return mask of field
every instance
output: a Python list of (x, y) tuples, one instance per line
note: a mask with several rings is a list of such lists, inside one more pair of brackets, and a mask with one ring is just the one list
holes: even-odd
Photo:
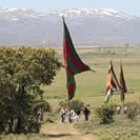
[[(77, 87), (74, 99), (83, 100), (84, 104), (90, 104), (92, 110), (91, 121), (86, 123), (82, 121), (74, 127), (80, 132), (84, 134), (88, 133), (89, 134), (97, 135), (100, 139), (107, 140), (126, 140), (130, 139), (132, 140), (136, 140), (140, 139), (140, 133), (138, 132), (138, 128), (140, 123), (139, 119), (134, 121), (127, 120), (125, 117), (116, 117), (115, 120), (117, 120), (113, 124), (104, 126), (99, 125), (99, 121), (94, 118), (94, 110), (98, 107), (104, 104), (104, 95), (106, 87), (108, 68), (110, 60), (113, 60), (114, 69), (117, 76), (119, 79), (120, 62), (120, 58), (123, 65), (124, 74), (128, 92), (126, 95), (126, 99), (125, 102), (140, 102), (140, 47), (106, 47), (102, 48), (78, 48), (77, 51), (80, 56), (85, 63), (89, 65), (92, 69), (96, 71), (95, 73), (88, 71), (75, 76), (76, 82)], [(64, 101), (67, 99), (66, 82), (66, 77), (64, 68), (61, 69), (57, 74), (53, 82), (50, 86), (46, 86), (42, 87), (44, 90), (44, 98), (50, 103), (53, 110), (53, 117), (55, 117), (51, 119), (59, 120), (58, 113), (56, 113), (57, 108), (58, 109), (60, 101)], [(14, 140), (22, 140), (36, 138), (36, 140), (43, 140), (48, 138), (41, 135), (24, 136), (16, 137), (12, 136), (0, 137), (1, 138), (6, 140), (13, 139), (9, 137), (14, 137)], [(110, 100), (109, 104), (116, 103), (121, 105), (119, 93), (115, 93)], [(57, 49), (57, 56), (62, 62), (62, 49)], [(48, 131), (42, 129), (41, 134), (43, 130), (44, 131)], [(123, 136), (127, 134), (126, 138)], [(53, 122), (52, 125), (56, 125)], [(46, 125), (48, 124), (43, 124)]]
[[(126, 48), (122, 47), (116, 48), (118, 47), (114, 47), (112, 48), (97, 48), (77, 49), (77, 50), (80, 55), (83, 61), (96, 71), (96, 73), (89, 71), (83, 73), (75, 76), (77, 87), (77, 89), (75, 95), (75, 99), (79, 99), (87, 103), (92, 103), (90, 104), (94, 107), (100, 106), (98, 105), (104, 104), (104, 95), (106, 87), (108, 68), (110, 60), (112, 60), (113, 61), (114, 69), (119, 80), (120, 60), (121, 59), (123, 66), (124, 74), (127, 86), (128, 92), (126, 96), (126, 102), (129, 101), (140, 101), (140, 78), (139, 74), (140, 68), (140, 48), (136, 47), (132, 47)], [(67, 99), (66, 83), (66, 79), (65, 72), (64, 68), (61, 68), (61, 71), (59, 71), (51, 86), (45, 87), (45, 98), (52, 103), (55, 103)], [(118, 94), (114, 95), (110, 101), (111, 102), (120, 102), (120, 98)], [(62, 50), (59, 50), (58, 52), (60, 59), (61, 60), (62, 60), (61, 55), (62, 57)]]

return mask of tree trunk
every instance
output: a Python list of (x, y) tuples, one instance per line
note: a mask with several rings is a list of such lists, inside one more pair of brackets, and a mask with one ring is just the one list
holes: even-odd
[(22, 124), (21, 120), (23, 120), (19, 117), (18, 116), (17, 125), (15, 131), (17, 133), (21, 133), (22, 129)]
[(20, 95), (19, 102), (20, 100), (20, 105), (19, 103), (20, 106), (18, 114), (17, 123), (17, 125), (15, 131), (17, 133), (21, 133), (22, 131), (22, 119), (21, 115), (22, 109), (22, 105), (23, 105), (21, 101), (22, 101), (22, 97), (25, 92), (25, 84), (21, 84), (21, 86), (20, 86), (18, 91)]
[(4, 131), (4, 129), (2, 121), (0, 121), (0, 133), (1, 135)]
[(41, 110), (41, 121), (43, 121), (44, 109), (42, 105)]

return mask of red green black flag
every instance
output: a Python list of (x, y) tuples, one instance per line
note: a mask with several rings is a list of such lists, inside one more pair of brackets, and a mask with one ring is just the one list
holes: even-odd
[(66, 70), (67, 82), (67, 86), (68, 96), (69, 100), (73, 98), (74, 96), (75, 91), (76, 89), (76, 85), (74, 76), (79, 73), (89, 70), (92, 70), (88, 67), (90, 66), (85, 65), (80, 58), (77, 53), (74, 47), (74, 45), (71, 38), (69, 31), (65, 22), (64, 17), (63, 18), (64, 34), (63, 50), (64, 60), (64, 65)]
[(120, 61), (120, 82), (121, 96), (121, 101), (124, 101), (125, 99), (125, 94), (127, 91), (127, 90), (126, 86), (123, 72), (122, 63)]
[(105, 102), (108, 102), (110, 98), (113, 94), (113, 90), (114, 91), (120, 90), (119, 82), (118, 82), (113, 66), (112, 61), (110, 61), (110, 63), (108, 71), (108, 78), (106, 87), (105, 98)]

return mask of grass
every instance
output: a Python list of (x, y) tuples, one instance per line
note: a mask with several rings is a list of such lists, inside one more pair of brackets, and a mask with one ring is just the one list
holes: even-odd
[(48, 140), (48, 137), (44, 135), (38, 134), (31, 134), (23, 135), (25, 134), (17, 135), (11, 134), (9, 135), (0, 135), (0, 140)]
[(140, 127), (140, 118), (138, 118), (134, 121), (127, 119), (126, 116), (121, 115), (117, 115), (116, 117), (115, 115), (115, 119), (114, 123), (107, 125), (101, 125), (98, 119), (93, 117), (91, 121), (77, 124), (76, 127), (78, 129), (83, 133), (88, 134), (86, 133), (91, 133), (99, 136), (101, 140), (130, 140), (128, 139), (135, 140), (139, 140), (140, 138), (140, 132), (138, 128)]

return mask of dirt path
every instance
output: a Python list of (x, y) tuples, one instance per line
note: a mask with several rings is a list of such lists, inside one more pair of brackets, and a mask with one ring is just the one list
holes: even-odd
[(70, 123), (64, 124), (60, 122), (57, 123), (53, 124), (47, 124), (42, 127), (41, 132), (42, 133), (48, 136), (49, 140), (100, 140), (97, 137), (90, 134), (86, 134), (86, 135), (81, 134), (74, 128), (73, 124), (68, 124)]

